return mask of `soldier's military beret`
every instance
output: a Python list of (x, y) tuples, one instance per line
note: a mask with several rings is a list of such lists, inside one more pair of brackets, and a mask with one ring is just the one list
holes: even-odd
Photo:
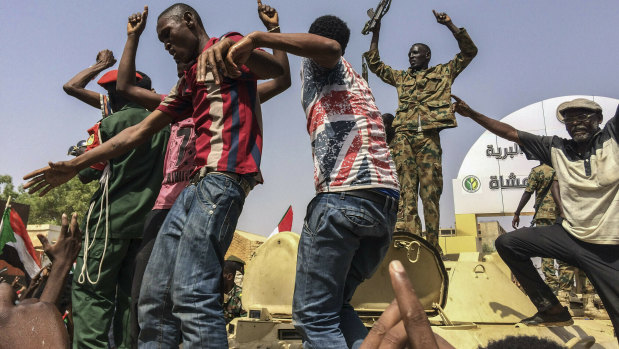
[[(103, 86), (108, 83), (117, 82), (118, 70), (111, 70), (104, 74), (97, 82), (100, 86)], [(142, 76), (138, 73), (136, 71), (136, 81), (142, 80)]]

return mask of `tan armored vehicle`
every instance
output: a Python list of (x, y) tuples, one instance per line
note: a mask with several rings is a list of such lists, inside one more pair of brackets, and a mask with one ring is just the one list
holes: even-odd
[[(389, 279), (388, 262), (396, 258), (403, 263), (422, 303), (425, 307), (434, 331), (450, 342), (456, 348), (476, 348), (480, 345), (485, 346), (489, 340), (495, 340), (511, 335), (533, 335), (550, 339), (571, 348), (618, 348), (610, 320), (590, 320), (575, 318), (574, 325), (566, 327), (529, 327), (517, 325), (520, 320), (537, 311), (526, 296), (511, 282), (509, 270), (496, 254), (480, 258), (479, 253), (461, 253), (456, 261), (441, 261), (432, 247), (423, 240), (413, 235), (396, 235), (383, 262), (373, 277), (359, 287), (352, 301), (353, 306), (369, 329), (394, 297)], [(246, 267), (242, 301), (249, 317), (234, 319), (228, 326), (230, 348), (251, 349), (302, 348), (301, 338), (292, 325), (291, 314), (299, 235), (291, 232), (282, 232), (269, 239), (256, 250)]]

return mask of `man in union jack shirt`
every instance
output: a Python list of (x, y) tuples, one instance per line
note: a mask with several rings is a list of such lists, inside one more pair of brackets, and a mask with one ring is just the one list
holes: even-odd
[(314, 164), (314, 181), (317, 194), (309, 204), (298, 251), (297, 270), (293, 306), (293, 323), (302, 336), (304, 348), (342, 348), (357, 347), (368, 333), (349, 302), (358, 285), (373, 274), (387, 251), (396, 220), (399, 190), (395, 167), (388, 150), (382, 118), (367, 83), (342, 56), (347, 45), (350, 32), (346, 24), (336, 16), (322, 16), (315, 20), (307, 34), (285, 34), (254, 32), (239, 41), (228, 51), (227, 62), (240, 65), (253, 47), (264, 47), (286, 51), (303, 57), (301, 70), (302, 88), (302, 104), (307, 120), (307, 128), (311, 141)]

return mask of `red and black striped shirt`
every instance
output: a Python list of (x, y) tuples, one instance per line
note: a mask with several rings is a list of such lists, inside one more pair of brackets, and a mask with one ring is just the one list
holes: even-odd
[[(263, 142), (261, 109), (257, 92), (257, 77), (245, 66), (240, 67), (242, 74), (238, 79), (224, 78), (219, 85), (215, 83), (212, 73), (208, 73), (205, 84), (198, 84), (196, 80), (197, 65), (195, 63), (179, 81), (157, 109), (172, 116), (177, 121), (191, 116), (194, 120), (196, 135), (196, 153), (195, 164), (198, 169), (204, 166), (213, 171), (223, 171), (241, 174), (254, 174), (257, 181), (262, 184), (260, 165)], [(243, 37), (237, 33), (229, 33), (222, 36), (237, 41)], [(219, 38), (211, 38), (204, 49), (204, 51), (218, 42)]]

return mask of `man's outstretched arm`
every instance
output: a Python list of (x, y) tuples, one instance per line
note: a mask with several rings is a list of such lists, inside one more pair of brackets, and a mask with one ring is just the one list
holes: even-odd
[(228, 70), (231, 76), (240, 74), (239, 66), (244, 64), (249, 66), (249, 61), (250, 55), (255, 47), (263, 47), (285, 51), (289, 53), (311, 59), (317, 64), (325, 68), (331, 69), (339, 62), (342, 52), (340, 45), (337, 41), (313, 34), (305, 33), (284, 34), (280, 33), (253, 32), (240, 40), (229, 49), (225, 59)]
[(127, 28), (127, 39), (123, 53), (119, 64), (116, 90), (125, 97), (151, 111), (157, 108), (161, 101), (161, 96), (153, 91), (140, 87), (136, 86), (136, 72), (135, 61), (140, 37), (145, 27), (148, 14), (148, 6), (144, 6), (144, 12), (132, 14), (128, 19)]
[(96, 63), (80, 72), (63, 85), (63, 90), (68, 94), (78, 99), (87, 104), (99, 109), (101, 106), (99, 93), (85, 89), (86, 85), (102, 71), (114, 65), (116, 61), (111, 50), (104, 50), (97, 53)]
[(454, 95), (451, 96), (457, 101), (453, 105), (454, 111), (463, 116), (471, 118), (473, 120), (489, 131), (500, 137), (517, 143), (522, 145), (518, 135), (518, 130), (510, 125), (488, 117), (474, 110), (458, 97)]
[[(215, 83), (220, 84), (222, 79), (221, 75), (236, 78), (240, 77), (241, 73), (237, 66), (231, 66), (225, 59), (230, 49), (236, 42), (232, 39), (227, 37), (220, 41), (203, 52), (198, 56), (197, 63), (196, 81), (199, 83), (205, 83), (208, 72), (212, 73)], [(244, 52), (243, 62), (251, 71), (254, 74), (260, 79), (265, 79), (276, 78), (284, 73), (284, 69), (279, 61), (273, 55), (261, 50), (256, 50), (251, 41), (248, 43), (251, 47), (248, 51)], [(238, 42), (246, 40), (246, 36)]]
[(49, 161), (49, 166), (40, 169), (32, 172), (23, 177), (31, 180), (24, 185), (24, 189), (29, 189), (29, 193), (34, 193), (40, 191), (40, 196), (44, 195), (50, 190), (60, 185), (65, 183), (75, 176), (79, 171), (93, 164), (111, 159), (121, 155), (138, 146), (152, 137), (152, 135), (159, 131), (172, 121), (173, 117), (157, 109), (141, 122), (125, 129), (114, 137), (95, 148), (71, 160), (53, 163)]

